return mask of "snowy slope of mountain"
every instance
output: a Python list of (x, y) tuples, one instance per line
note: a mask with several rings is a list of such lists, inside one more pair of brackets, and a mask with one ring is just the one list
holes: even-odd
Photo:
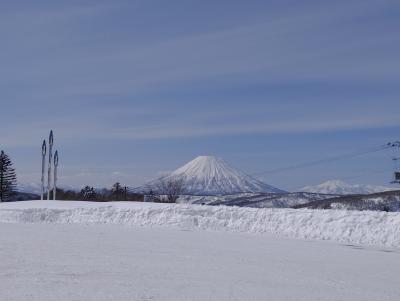
[(216, 206), (220, 205), (245, 207), (262, 208), (290, 208), (297, 205), (300, 205), (327, 199), (331, 199), (335, 197), (339, 197), (339, 195), (321, 194), (300, 192), (296, 193), (248, 193), (231, 195), (217, 196), (191, 196), (187, 195), (181, 196), (178, 200), (179, 203), (188, 204), (199, 204)]
[(396, 188), (385, 187), (383, 186), (363, 185), (357, 184), (353, 185), (340, 180), (331, 180), (315, 186), (308, 186), (304, 187), (299, 191), (312, 193), (335, 194), (343, 195), (350, 194), (368, 194), (396, 190)]
[[(163, 178), (166, 180), (184, 180), (185, 194), (196, 195), (229, 195), (241, 193), (283, 193), (285, 192), (272, 186), (266, 184), (230, 166), (223, 159), (210, 156), (200, 156)], [(148, 188), (154, 186), (157, 182), (157, 180), (144, 186)]]
[(364, 195), (346, 195), (342, 196), (318, 201), (314, 201), (307, 204), (301, 204), (292, 206), (297, 209), (299, 208), (322, 209), (333, 209), (356, 210), (370, 210), (379, 211), (396, 212), (400, 212), (400, 190), (395, 191), (389, 191)]

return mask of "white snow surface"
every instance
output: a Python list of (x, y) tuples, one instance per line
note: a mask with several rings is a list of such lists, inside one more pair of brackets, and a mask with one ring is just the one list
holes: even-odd
[[(176, 180), (183, 179), (185, 182), (185, 193), (195, 195), (229, 195), (241, 193), (282, 193), (285, 192), (272, 186), (266, 184), (228, 165), (223, 159), (211, 156), (200, 156), (163, 178), (167, 180)], [(146, 185), (145, 188), (151, 187), (154, 185), (154, 181)]]
[(347, 195), (350, 194), (369, 194), (388, 191), (397, 190), (399, 189), (389, 187), (369, 185), (355, 184), (350, 184), (340, 180), (330, 180), (325, 182), (318, 185), (312, 186), (307, 186), (300, 189), (299, 191), (312, 193), (331, 194)]
[(266, 209), (238, 207), (171, 204), (141, 203), (130, 202), (108, 203), (62, 201), (23, 201), (25, 202), (0, 203), (0, 223), (50, 223), (99, 224), (116, 224), (151, 227), (158, 226), (194, 230), (198, 229), (218, 231), (258, 233), (270, 233), (280, 236), (310, 240), (331, 240), (351, 244), (385, 246), (400, 248), (400, 213), (375, 212), (369, 211), (290, 209)]
[(165, 301), (233, 301), (237, 300), (254, 301), (266, 300), (327, 301), (398, 301), (400, 293), (398, 275), (400, 268), (399, 249), (363, 247), (316, 241), (304, 241), (281, 238), (268, 235), (203, 231), (182, 231), (177, 229), (133, 227), (113, 225), (51, 224), (4, 224), (0, 225), (0, 300), (9, 301)]

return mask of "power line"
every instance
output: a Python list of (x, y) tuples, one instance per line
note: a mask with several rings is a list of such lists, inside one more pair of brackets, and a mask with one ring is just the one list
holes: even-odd
[(392, 169), (385, 168), (387, 169), (375, 170), (371, 171), (367, 171), (360, 173), (356, 175), (343, 178), (341, 179), (345, 180), (349, 180), (358, 178), (362, 177), (366, 175), (377, 174), (383, 173), (387, 173), (392, 171)]
[(360, 151), (329, 157), (322, 159), (306, 162), (293, 165), (281, 168), (274, 169), (256, 173), (252, 175), (257, 176), (267, 174), (271, 174), (276, 173), (293, 170), (295, 169), (299, 169), (332, 162), (350, 158), (352, 158), (360, 156), (367, 154), (378, 152), (393, 147), (389, 144), (383, 146), (372, 148), (366, 149), (362, 151)]

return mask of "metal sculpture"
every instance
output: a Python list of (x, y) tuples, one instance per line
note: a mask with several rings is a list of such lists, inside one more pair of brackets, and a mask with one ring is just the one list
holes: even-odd
[(42, 165), (41, 182), (41, 200), (45, 199), (44, 198), (45, 190), (45, 160), (47, 149), (46, 144), (46, 140), (43, 140), (42, 149)]
[(57, 182), (57, 176), (58, 160), (58, 151), (56, 150), (54, 157), (54, 177), (53, 194), (53, 200), (56, 200)]
[(51, 130), (49, 137), (49, 158), (48, 175), (48, 185), (47, 190), (48, 188), (47, 195), (47, 200), (50, 200), (51, 184), (51, 178), (52, 160), (52, 156), (53, 138), (53, 131)]

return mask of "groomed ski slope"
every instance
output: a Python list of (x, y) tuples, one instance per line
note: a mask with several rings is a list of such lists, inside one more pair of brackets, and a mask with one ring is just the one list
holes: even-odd
[(331, 240), (349, 244), (382, 246), (400, 248), (400, 213), (393, 213), (366, 211), (325, 210), (265, 209), (219, 206), (181, 205), (177, 204), (133, 203), (124, 202), (114, 203), (79, 202), (69, 201), (25, 201), (27, 202), (0, 203), (0, 223), (52, 223), (63, 224), (67, 223), (80, 224), (114, 224), (152, 227), (157, 226), (193, 230), (199, 229), (204, 230), (258, 233), (268, 233), (285, 237), (309, 240)]

